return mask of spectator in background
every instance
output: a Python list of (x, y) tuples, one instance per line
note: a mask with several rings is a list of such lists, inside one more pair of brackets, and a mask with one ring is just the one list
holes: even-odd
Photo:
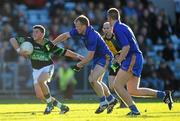
[(29, 67), (29, 62), (27, 62), (27, 60), (25, 58), (21, 57), (20, 56), (19, 61), (18, 65), (19, 63), (19, 68), (18, 69), (20, 70), (17, 71), (19, 76), (18, 84), (17, 87), (22, 89), (27, 90), (29, 85), (33, 86), (33, 80), (31, 80), (31, 72), (32, 70), (30, 66)]
[(174, 61), (175, 60), (174, 53), (173, 43), (171, 41), (167, 40), (166, 39), (166, 44), (165, 49), (164, 47), (162, 54), (163, 52), (163, 57), (165, 60), (166, 61)]
[(72, 99), (72, 95), (74, 90), (74, 88), (77, 82), (75, 78), (75, 74), (74, 72), (69, 66), (66, 62), (63, 62), (61, 66), (58, 71), (59, 83), (60, 90), (63, 91), (64, 97), (66, 99)]
[[(8, 2), (8, 0), (5, 2), (5, 0), (3, 5), (2, 3), (2, 7), (0, 9), (0, 14), (3, 16), (7, 16), (5, 17), (11, 18), (13, 9), (14, 9), (12, 5), (12, 2)], [(1, 0), (1, 2), (2, 2), (2, 1)]]
[(175, 79), (174, 73), (172, 71), (168, 65), (168, 63), (164, 61), (161, 61), (160, 66), (157, 70), (157, 72), (158, 78), (159, 78), (164, 81), (166, 91), (167, 90), (173, 90), (174, 88), (173, 82)]
[(180, 26), (177, 25), (180, 25), (180, 17), (179, 17), (176, 22), (174, 29), (175, 29), (175, 34), (176, 34), (179, 39), (180, 37)]
[(8, 21), (4, 21), (4, 23), (2, 25), (1, 33), (0, 40), (5, 41), (3, 42), (8, 42), (8, 40), (12, 37), (13, 29), (9, 22)]
[(138, 17), (137, 10), (136, 12), (134, 0), (127, 0), (126, 4), (128, 5), (123, 8), (123, 12), (125, 15), (125, 23), (127, 23), (132, 29), (133, 30), (134, 30), (134, 26), (137, 25)]
[(52, 40), (56, 38), (58, 36), (59, 32), (60, 29), (58, 24), (54, 23), (56, 24), (53, 24), (51, 25), (49, 31), (50, 29), (50, 34), (49, 38)]
[(161, 16), (159, 16), (156, 22), (155, 27), (152, 33), (152, 39), (154, 44), (158, 44), (157, 40), (159, 39), (163, 40), (167, 38), (169, 36), (168, 27), (167, 25), (163, 24), (162, 18), (163, 19)]
[[(174, 0), (175, 4), (175, 8), (176, 16), (176, 22), (179, 21), (180, 17), (180, 0)], [(178, 24), (177, 23), (177, 25), (178, 25)]]
[(94, 10), (95, 12), (95, 6), (94, 2), (90, 1), (89, 3), (88, 1), (88, 8), (87, 15), (91, 21), (92, 24), (95, 24), (95, 15)]
[(176, 5), (175, 9), (176, 7), (175, 13), (176, 11), (176, 18), (175, 31), (176, 35), (180, 38), (180, 26), (176, 26), (176, 25), (180, 25), (180, 0), (174, 0), (175, 2), (175, 7)]
[(123, 8), (123, 12), (125, 13), (126, 17), (130, 17), (138, 15), (137, 14), (135, 7), (135, 5), (134, 0), (127, 0), (126, 3), (128, 5)]
[(9, 44), (11, 43), (5, 42), (4, 43), (4, 47), (5, 47), (4, 51), (4, 55), (3, 59), (4, 57), (4, 62), (8, 62), (6, 63), (11, 62), (17, 62), (18, 60), (18, 55), (17, 57), (18, 54), (14, 52), (14, 48)]
[(24, 0), (25, 4), (31, 8), (39, 8), (44, 7), (47, 1), (48, 0)]
[(137, 34), (137, 38), (139, 46), (139, 47), (143, 54), (143, 56), (147, 55), (148, 46), (146, 45), (145, 38), (143, 35), (139, 34), (138, 36)]
[(29, 27), (27, 23), (23, 23), (18, 27), (17, 32), (18, 36), (30, 36), (29, 29)]

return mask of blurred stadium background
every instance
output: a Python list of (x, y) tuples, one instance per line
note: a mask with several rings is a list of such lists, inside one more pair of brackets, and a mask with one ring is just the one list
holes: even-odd
[[(180, 0), (87, 0), (89, 1), (81, 0), (1, 0), (0, 3), (0, 98), (4, 97), (23, 98), (30, 98), (35, 97), (33, 87), (33, 82), (31, 74), (31, 67), (29, 61), (17, 55), (9, 43), (9, 39), (13, 36), (30, 36), (32, 26), (36, 24), (41, 24), (45, 26), (47, 31), (45, 36), (52, 40), (57, 37), (60, 33), (68, 31), (71, 29), (74, 20), (78, 15), (83, 14), (87, 15), (90, 19), (91, 24), (101, 33), (102, 25), (106, 20), (106, 10), (111, 7), (115, 7), (119, 9), (121, 13), (121, 17), (122, 21), (128, 24), (133, 30), (138, 41), (141, 50), (142, 50), (145, 60), (141, 84), (143, 86), (163, 90), (168, 89), (175, 90), (175, 96), (180, 97)], [(73, 73), (69, 67), (74, 63), (71, 60), (63, 58), (55, 58), (56, 70), (50, 85), (53, 95), (63, 96), (65, 98), (72, 98), (79, 94), (94, 94), (88, 82), (88, 75), (90, 67), (86, 66), (83, 70), (78, 73)], [(81, 41), (71, 40), (59, 45), (73, 50), (83, 55), (86, 55), (87, 51)], [(107, 83), (107, 73), (104, 79)]]

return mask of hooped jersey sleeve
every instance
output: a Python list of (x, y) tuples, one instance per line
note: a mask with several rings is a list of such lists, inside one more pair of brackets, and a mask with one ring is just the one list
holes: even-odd
[(24, 42), (26, 41), (31, 42), (32, 42), (33, 38), (32, 40), (32, 37), (15, 37), (15, 39), (16, 39), (18, 44), (20, 45)]
[(52, 45), (54, 44), (50, 41), (47, 41), (44, 46), (46, 50), (47, 51), (53, 54), (53, 55), (60, 56), (64, 56), (67, 50), (63, 48), (59, 47), (55, 45)]

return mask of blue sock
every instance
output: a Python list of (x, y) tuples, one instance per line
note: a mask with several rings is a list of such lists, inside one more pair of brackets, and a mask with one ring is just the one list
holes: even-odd
[(139, 112), (139, 111), (135, 105), (132, 105), (129, 107), (132, 112)]
[(104, 96), (100, 98), (100, 102), (104, 102), (106, 99), (106, 97)]
[(108, 102), (112, 101), (112, 99), (114, 99), (113, 95), (111, 94), (106, 98)]
[(157, 91), (157, 97), (161, 99), (163, 99), (165, 95), (165, 92), (163, 91)]
[(108, 103), (106, 100), (106, 97), (104, 96), (100, 98), (100, 106), (104, 106), (109, 104)]

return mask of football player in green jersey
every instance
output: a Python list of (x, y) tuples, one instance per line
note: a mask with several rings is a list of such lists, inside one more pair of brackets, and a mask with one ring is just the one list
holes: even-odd
[[(52, 58), (53, 55), (60, 56), (65, 56), (70, 57), (76, 60), (82, 60), (84, 57), (70, 50), (58, 47), (53, 45), (51, 41), (46, 38), (44, 38), (45, 32), (45, 28), (41, 25), (34, 25), (33, 28), (32, 37), (20, 37), (12, 38), (11, 37), (10, 42), (16, 51), (21, 55), (30, 59), (32, 65), (33, 71), (32, 73), (34, 81), (34, 87), (37, 98), (41, 99), (39, 100), (44, 100), (47, 102), (47, 106), (44, 112), (44, 114), (49, 114), (55, 106), (61, 109), (61, 113), (65, 113), (69, 111), (69, 107), (63, 104), (58, 101), (53, 97), (51, 95), (47, 82), (50, 82), (54, 71), (54, 66)], [(26, 52), (23, 52), (20, 47), (21, 44), (26, 41), (31, 42), (33, 46), (33, 52), (31, 55), (27, 55)]]

